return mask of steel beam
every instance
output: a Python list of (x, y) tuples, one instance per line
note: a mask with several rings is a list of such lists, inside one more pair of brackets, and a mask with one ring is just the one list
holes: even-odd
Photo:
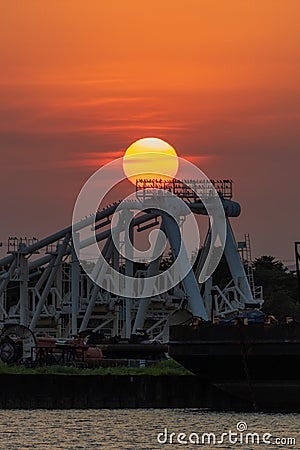
[[(86, 310), (80, 327), (79, 332), (81, 332), (87, 329), (88, 325), (92, 312), (93, 312), (96, 300), (100, 292), (100, 287), (96, 284), (94, 284), (93, 287), (90, 299)], [(112, 238), (110, 237), (105, 244), (105, 245), (102, 252), (103, 256), (106, 260), (108, 262), (111, 257), (111, 256), (113, 249), (113, 245)], [(102, 267), (100, 266), (95, 274), (96, 280), (100, 273)]]
[[(188, 300), (191, 310), (192, 314), (196, 317), (201, 318), (207, 322), (208, 318), (203, 299), (200, 293), (198, 284), (191, 266), (189, 272), (185, 276), (182, 281)], [(173, 217), (170, 216), (165, 213), (163, 213), (162, 217), (164, 226), (169, 240), (174, 259), (174, 260), (178, 257), (180, 250), (182, 244), (182, 263), (179, 263), (179, 269), (182, 275), (184, 270), (190, 263), (183, 244), (180, 231), (179, 226)]]
[(227, 223), (227, 235), (225, 247), (224, 252), (225, 257), (230, 271), (235, 285), (242, 292), (243, 296), (244, 304), (246, 299), (248, 303), (255, 303), (244, 267), (239, 254), (237, 246), (231, 226), (229, 221), (227, 217), (226, 221)]
[[(158, 274), (162, 255), (159, 256), (159, 257), (151, 261), (147, 269), (147, 273), (144, 282), (144, 286), (143, 290), (142, 297), (139, 302), (139, 306), (137, 312), (133, 328), (133, 333), (135, 334), (139, 328), (140, 329), (144, 328), (144, 324), (147, 311), (151, 302), (150, 294), (152, 290), (152, 280), (148, 279)], [(155, 245), (153, 253), (154, 255), (158, 254), (159, 250), (161, 249), (160, 245), (161, 243), (159, 238), (155, 241)], [(163, 232), (165, 231), (162, 223), (159, 229)]]
[(73, 337), (77, 336), (78, 326), (77, 322), (78, 318), (79, 296), (80, 270), (81, 272), (80, 266), (74, 246), (75, 244), (74, 240), (77, 240), (76, 246), (78, 243), (79, 237), (78, 233), (73, 233), (73, 238), (71, 248), (71, 333)]
[(57, 254), (54, 265), (48, 278), (45, 287), (38, 303), (29, 327), (33, 331), (35, 331), (36, 325), (41, 313), (43, 307), (46, 301), (48, 295), (52, 286), (60, 264), (67, 247), (71, 236), (67, 234), (62, 244), (59, 246)]
[[(133, 253), (132, 249), (133, 241), (133, 234), (134, 228), (133, 224), (131, 220), (133, 216), (130, 211), (126, 211), (127, 219), (127, 223), (129, 223), (128, 234), (125, 230), (125, 257), (126, 255), (125, 264), (125, 276), (129, 277), (129, 280), (125, 279), (126, 287), (126, 292), (131, 292), (131, 284), (133, 279), (134, 273)], [(125, 299), (125, 337), (129, 339), (131, 335), (131, 324), (132, 316), (131, 318), (132, 298), (127, 296)]]

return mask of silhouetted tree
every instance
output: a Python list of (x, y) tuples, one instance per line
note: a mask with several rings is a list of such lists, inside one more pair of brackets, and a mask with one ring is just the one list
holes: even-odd
[(292, 316), (300, 312), (297, 295), (297, 280), (295, 274), (291, 272), (289, 272), (282, 262), (278, 261), (272, 256), (263, 256), (254, 260), (254, 271), (255, 285), (263, 285), (263, 293), (265, 302), (263, 306), (263, 311), (269, 314), (272, 314), (279, 318), (287, 316)]

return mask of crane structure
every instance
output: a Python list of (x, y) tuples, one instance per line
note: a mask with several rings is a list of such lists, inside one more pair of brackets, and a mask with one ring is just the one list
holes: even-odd
[[(96, 239), (106, 262), (116, 269), (136, 278), (147, 278), (161, 271), (161, 259), (157, 259), (148, 265), (137, 264), (122, 257), (121, 247), (124, 243), (121, 238), (122, 227), (118, 229), (119, 237), (119, 249), (112, 239), (113, 226), (112, 218), (120, 203), (112, 204), (90, 217), (86, 217), (74, 225), (70, 226), (40, 240), (34, 239), (9, 238), (8, 254), (0, 260), (0, 322), (3, 327), (9, 324), (17, 324), (28, 327), (36, 336), (73, 337), (89, 332), (101, 333), (106, 336), (120, 336), (128, 338), (142, 330), (152, 339), (165, 340), (165, 330), (171, 315), (178, 309), (187, 309), (195, 316), (205, 320), (215, 317), (224, 317), (249, 305), (258, 305), (254, 295), (228, 218), (237, 217), (240, 213), (240, 205), (232, 199), (232, 180), (218, 180), (212, 182), (221, 201), (225, 212), (227, 229), (227, 235), (224, 254), (232, 279), (229, 285), (222, 289), (215, 285), (212, 277), (206, 280), (199, 280), (199, 275), (204, 265), (211, 239), (211, 231), (209, 227), (204, 244), (193, 268), (173, 289), (144, 298), (128, 298), (115, 294), (92, 281), (80, 264), (75, 249), (74, 232), (93, 227)], [(136, 197), (138, 201), (147, 204), (147, 199), (153, 189), (170, 191), (186, 203), (196, 216), (208, 216), (201, 198), (213, 195), (202, 180), (188, 180), (184, 182), (176, 180), (140, 180), (136, 182)], [(180, 237), (171, 220), (159, 210), (145, 207), (131, 222), (130, 229), (132, 243), (136, 235), (155, 228), (163, 228), (173, 259), (180, 244)], [(89, 242), (82, 242), (82, 248), (88, 247)], [(126, 208), (130, 212), (130, 202)], [(92, 263), (86, 260), (87, 265)]]

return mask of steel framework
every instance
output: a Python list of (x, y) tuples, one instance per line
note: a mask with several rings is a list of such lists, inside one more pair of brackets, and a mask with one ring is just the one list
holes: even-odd
[[(140, 299), (132, 299), (114, 295), (92, 282), (80, 265), (75, 252), (71, 226), (57, 232), (40, 240), (25, 240), (14, 237), (9, 239), (8, 254), (0, 260), (0, 320), (2, 324), (16, 323), (28, 327), (37, 335), (63, 337), (71, 337), (90, 330), (112, 336), (120, 335), (128, 338), (140, 329), (146, 330), (150, 338), (165, 340), (167, 335), (165, 331), (169, 316), (177, 309), (187, 307), (194, 315), (208, 321), (214, 310), (214, 315), (224, 316), (255, 302), (228, 218), (235, 217), (240, 213), (240, 205), (232, 200), (232, 180), (218, 180), (213, 183), (222, 202), (227, 218), (227, 238), (224, 254), (232, 276), (232, 281), (224, 291), (213, 285), (211, 278), (204, 283), (204, 294), (198, 279), (210, 241), (209, 231), (200, 257), (196, 265), (177, 287), (163, 294)], [(136, 186), (136, 195), (139, 201), (146, 201), (151, 192), (151, 187), (170, 191), (184, 200), (195, 214), (206, 215), (206, 211), (200, 197), (212, 195), (206, 182), (191, 180), (182, 183), (177, 180), (164, 181), (160, 180), (138, 180)], [(101, 243), (103, 256), (113, 267), (119, 270), (122, 264), (119, 250), (112, 241), (111, 219), (118, 206), (118, 202), (98, 212), (95, 216), (87, 217), (74, 226), (75, 232), (94, 225), (96, 242)], [(175, 259), (180, 243), (177, 229), (167, 215), (163, 215), (160, 211), (147, 209), (131, 221), (131, 241), (136, 233), (158, 226), (163, 227)], [(143, 269), (137, 268), (129, 260), (125, 260), (125, 273), (137, 277), (148, 277), (158, 273), (161, 260), (158, 258)], [(89, 247), (90, 241), (81, 243), (83, 248)]]

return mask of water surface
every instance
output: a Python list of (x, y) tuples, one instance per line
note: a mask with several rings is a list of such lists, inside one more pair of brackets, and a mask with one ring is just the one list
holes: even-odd
[[(118, 449), (122, 450), (203, 448), (204, 449), (222, 448), (257, 449), (261, 448), (300, 449), (300, 414), (271, 414), (219, 413), (193, 409), (157, 409), (119, 410), (88, 410), (0, 410), (0, 450), (31, 449), (45, 450), (66, 449)], [(219, 442), (222, 434), (230, 431), (241, 438), (243, 443), (230, 443), (227, 435), (221, 444), (213, 443), (213, 434)], [(244, 442), (247, 432), (258, 434), (261, 442), (252, 444), (248, 439), (248, 445)], [(211, 433), (209, 444), (205, 435), (206, 441), (201, 445), (202, 433)], [(263, 443), (262, 438), (265, 433), (270, 433), (269, 440), (271, 444)], [(186, 436), (179, 437), (181, 441), (189, 440), (187, 444), (178, 442), (178, 434), (183, 432)], [(294, 438), (297, 443), (288, 443), (287, 438)], [(197, 435), (200, 440), (200, 445), (194, 444)], [(281, 443), (275, 443), (275, 439), (280, 439)], [(237, 433), (237, 423), (239, 428), (239, 433)], [(163, 443), (167, 437), (168, 443)], [(159, 432), (160, 436), (160, 444), (158, 440)], [(236, 439), (232, 434), (231, 439)]]

